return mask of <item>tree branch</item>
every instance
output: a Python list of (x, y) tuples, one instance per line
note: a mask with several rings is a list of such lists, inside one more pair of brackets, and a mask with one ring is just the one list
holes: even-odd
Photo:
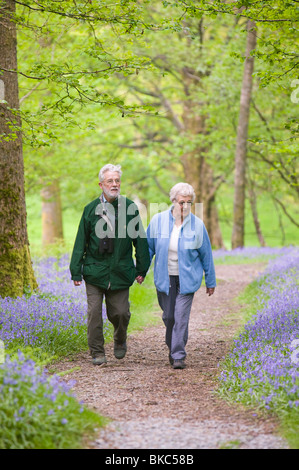
[(273, 195), (272, 196), (273, 200), (275, 200), (280, 206), (285, 214), (289, 219), (292, 223), (298, 227), (299, 227), (299, 225), (287, 211), (284, 205), (278, 198)]
[(223, 175), (219, 175), (215, 180), (215, 182), (217, 178), (218, 179), (218, 183), (214, 186), (213, 187), (209, 192), (207, 198), (208, 200), (212, 199), (218, 190), (220, 188), (221, 184), (225, 182), (225, 177)]
[[(110, 66), (106, 69), (91, 71), (84, 71), (64, 72), (60, 74), (61, 77), (65, 76), (74, 75), (83, 75), (98, 74), (103, 73), (109, 71), (116, 70), (120, 71), (124, 68), (127, 68), (127, 65), (119, 65), (114, 67)], [(19, 71), (15, 70), (8, 69), (1, 67), (0, 66), (0, 71), (3, 71), (9, 73), (19, 74), (27, 78), (37, 80), (41, 80), (48, 79), (54, 76), (55, 74), (56, 73), (51, 73), (51, 74), (38, 77), (36, 76), (31, 76)]]
[(144, 143), (137, 145), (122, 144), (118, 144), (118, 146), (122, 148), (135, 149), (143, 149), (148, 147), (150, 142), (151, 144), (156, 143), (165, 143), (169, 142), (169, 139), (163, 138), (155, 140), (150, 138), (148, 143)]
[[(107, 20), (111, 21), (118, 21), (126, 17), (126, 15), (120, 16), (113, 16), (109, 19), (105, 16), (100, 16), (83, 13), (76, 14), (69, 12), (65, 12), (61, 10), (56, 10), (51, 8), (47, 8), (37, 2), (36, 3), (39, 8), (34, 7), (26, 3), (15, 0), (15, 3), (25, 7), (33, 11), (36, 11), (44, 13), (51, 13), (56, 15), (70, 18), (80, 20), (98, 21), (102, 21), (107, 22)], [(100, 9), (102, 7), (97, 6), (97, 9)], [(92, 10), (93, 13), (96, 10)], [(62, 2), (58, 2), (61, 4)]]
[(165, 97), (161, 91), (157, 86), (158, 85), (154, 84), (157, 94), (160, 98), (163, 106), (168, 114), (169, 117), (171, 121), (180, 133), (181, 132), (185, 130), (185, 128), (183, 122), (181, 122), (179, 118), (172, 108), (170, 101), (166, 98)]
[(276, 143), (276, 139), (274, 137), (272, 132), (266, 119), (261, 112), (257, 107), (253, 98), (252, 97), (251, 101), (255, 110), (257, 113), (262, 122), (264, 123), (267, 130), (271, 137), (272, 142), (275, 143)]
[[(275, 162), (273, 162), (265, 157), (261, 152), (255, 149), (251, 148), (251, 151), (254, 153), (258, 154), (261, 158), (264, 161), (270, 166), (276, 170), (280, 175), (283, 180), (290, 186), (295, 188), (296, 192), (299, 193), (299, 187), (297, 183), (297, 182), (296, 178), (295, 181), (290, 181), (284, 174), (275, 164)], [(293, 178), (294, 180), (294, 175)]]
[(191, 5), (193, 6), (189, 5), (185, 1), (181, 1), (182, 4), (188, 9), (196, 10), (208, 13), (217, 12), (215, 13), (228, 14), (235, 16), (242, 17), (255, 22), (268, 23), (273, 23), (290, 22), (294, 23), (299, 21), (299, 20), (292, 18), (280, 18), (276, 19), (256, 18), (240, 13), (236, 12), (227, 10), (223, 10), (216, 8), (215, 8), (213, 4), (207, 4), (211, 7), (209, 8), (201, 8), (197, 7), (193, 4)]
[(40, 86), (41, 82), (38, 82), (29, 92), (20, 98), (19, 103), (21, 105), (25, 99), (26, 99)]

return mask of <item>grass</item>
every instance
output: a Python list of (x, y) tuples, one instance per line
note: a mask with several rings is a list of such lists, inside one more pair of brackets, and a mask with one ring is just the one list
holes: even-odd
[(237, 449), (241, 446), (242, 442), (241, 441), (236, 439), (237, 440), (233, 440), (222, 443), (219, 447), (219, 449)]
[(128, 329), (128, 333), (141, 330), (145, 327), (157, 324), (161, 321), (160, 308), (157, 301), (156, 289), (155, 289), (153, 281), (153, 272), (150, 270), (144, 282), (141, 286), (135, 282), (131, 288), (130, 287), (131, 317)]
[[(258, 196), (257, 207), (261, 230), (268, 247), (277, 247), (289, 245), (294, 245), (298, 244), (298, 229), (280, 209), (280, 213), (277, 212), (270, 195), (266, 194), (262, 194)], [(233, 208), (233, 188), (223, 185), (217, 200), (218, 206), (220, 225), (224, 242), (227, 249), (231, 249), (232, 220)], [(245, 210), (245, 246), (247, 247), (260, 245), (255, 228), (249, 203), (246, 199)], [(296, 214), (296, 205), (288, 202), (288, 212), (292, 215), (294, 219), (298, 218), (298, 209)], [(284, 226), (282, 231), (281, 224)]]
[(248, 264), (265, 263), (265, 266), (269, 260), (275, 258), (276, 256), (261, 255), (255, 257), (249, 258), (233, 256), (228, 256), (224, 258), (219, 257), (214, 259), (214, 264), (217, 265), (229, 265)]
[(261, 306), (261, 300), (259, 300), (261, 281), (255, 280), (246, 287), (239, 295), (236, 300), (241, 306), (241, 316), (240, 314), (242, 328), (257, 312)]
[(299, 416), (292, 411), (288, 412), (290, 413), (286, 413), (280, 417), (280, 431), (282, 435), (288, 442), (291, 449), (299, 449), (299, 432), (298, 434), (299, 426)]

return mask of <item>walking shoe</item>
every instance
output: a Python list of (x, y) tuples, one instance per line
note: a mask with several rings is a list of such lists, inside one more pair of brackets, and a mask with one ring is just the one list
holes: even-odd
[(169, 354), (169, 361), (170, 365), (173, 365), (174, 361), (170, 353)]
[(125, 357), (127, 350), (127, 346), (126, 342), (120, 344), (116, 342), (114, 342), (114, 355), (117, 359), (121, 359)]
[(173, 363), (173, 369), (184, 369), (186, 366), (185, 362), (183, 361), (185, 360), (174, 360)]
[(106, 359), (105, 355), (99, 355), (97, 356), (92, 359), (92, 363), (95, 365), (102, 365), (107, 363), (107, 359)]

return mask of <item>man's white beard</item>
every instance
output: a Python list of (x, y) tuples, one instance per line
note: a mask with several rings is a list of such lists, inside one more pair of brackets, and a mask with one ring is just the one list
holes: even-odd
[(105, 192), (107, 197), (108, 195), (108, 198), (113, 198), (111, 199), (118, 197), (120, 193), (120, 188), (115, 188), (115, 191), (112, 191), (113, 187), (111, 190), (106, 190)]

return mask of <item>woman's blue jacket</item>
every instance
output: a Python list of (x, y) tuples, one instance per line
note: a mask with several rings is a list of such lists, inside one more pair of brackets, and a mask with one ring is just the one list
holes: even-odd
[[(178, 244), (178, 257), (180, 288), (180, 294), (194, 293), (200, 288), (204, 272), (206, 287), (216, 287), (216, 281), (215, 270), (211, 246), (208, 234), (204, 224), (201, 219), (190, 213), (184, 220), (180, 232)], [(168, 294), (169, 290), (168, 259), (168, 251), (171, 233), (175, 222), (171, 209), (156, 214), (152, 219), (147, 229), (147, 236), (150, 254), (150, 261), (155, 255), (154, 274), (154, 279), (155, 285), (158, 291)]]

